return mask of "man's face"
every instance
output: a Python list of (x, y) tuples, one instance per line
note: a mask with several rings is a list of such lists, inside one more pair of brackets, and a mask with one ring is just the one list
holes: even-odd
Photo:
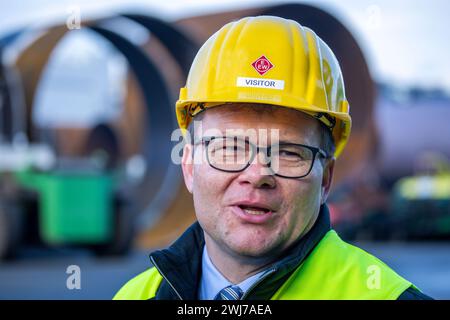
[[(205, 160), (200, 163), (189, 164), (193, 151), (197, 156), (205, 153), (203, 145), (187, 145), (184, 150), (183, 163), (183, 173), (188, 190), (192, 193), (197, 218), (205, 233), (205, 240), (209, 250), (213, 249), (228, 253), (235, 257), (258, 258), (266, 258), (275, 257), (311, 228), (317, 217), (321, 203), (325, 202), (330, 186), (333, 169), (333, 162), (323, 168), (319, 160), (315, 161), (314, 166), (308, 176), (300, 179), (290, 179), (264, 174), (264, 161), (256, 156), (251, 165), (241, 172), (225, 172), (212, 168)], [(215, 128), (219, 130), (225, 135), (227, 129), (250, 129), (267, 131), (269, 136), (272, 129), (278, 130), (279, 140), (282, 141), (320, 147), (319, 124), (316, 120), (298, 111), (276, 107), (263, 112), (257, 110), (263, 106), (255, 107), (229, 105), (208, 109), (204, 114), (202, 120), (202, 133)], [(268, 145), (268, 141), (257, 141), (260, 146)]]

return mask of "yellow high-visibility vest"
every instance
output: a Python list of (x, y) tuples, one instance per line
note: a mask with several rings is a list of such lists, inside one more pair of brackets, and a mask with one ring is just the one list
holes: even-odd
[[(330, 230), (317, 245), (306, 259), (302, 262), (288, 279), (270, 299), (275, 300), (297, 300), (332, 299), (395, 300), (408, 288), (413, 285), (399, 275), (376, 257), (360, 249), (341, 240), (334, 230)], [(135, 300), (148, 299), (154, 297), (163, 278), (154, 267), (142, 273), (125, 284), (114, 297), (114, 299), (131, 299)]]

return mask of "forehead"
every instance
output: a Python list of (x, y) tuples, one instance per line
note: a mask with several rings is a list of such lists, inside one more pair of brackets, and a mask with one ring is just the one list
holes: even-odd
[(318, 121), (310, 116), (299, 111), (282, 107), (269, 105), (249, 104), (228, 104), (205, 110), (200, 118), (202, 123), (202, 131), (209, 130), (217, 130), (225, 134), (227, 130), (244, 130), (253, 129), (257, 131), (266, 130), (278, 130), (280, 140), (293, 141), (291, 142), (316, 144), (320, 142), (320, 126)]

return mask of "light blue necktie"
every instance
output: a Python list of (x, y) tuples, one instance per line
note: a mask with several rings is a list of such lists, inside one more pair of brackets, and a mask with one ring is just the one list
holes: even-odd
[(224, 288), (220, 291), (219, 292), (214, 299), (215, 300), (240, 300), (244, 293), (240, 287), (235, 285), (231, 285)]

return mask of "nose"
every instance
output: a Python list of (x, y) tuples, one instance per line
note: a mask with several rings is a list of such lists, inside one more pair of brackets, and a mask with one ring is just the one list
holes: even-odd
[(267, 165), (267, 159), (264, 159), (263, 151), (258, 153), (248, 167), (243, 171), (239, 174), (238, 180), (240, 184), (248, 184), (255, 188), (272, 189), (276, 187), (276, 181), (275, 177)]

